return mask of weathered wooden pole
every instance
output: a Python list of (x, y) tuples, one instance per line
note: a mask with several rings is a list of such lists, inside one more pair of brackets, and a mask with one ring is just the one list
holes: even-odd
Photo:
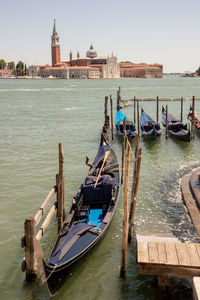
[(119, 104), (120, 104), (119, 101), (120, 103), (119, 96), (119, 91), (117, 91), (117, 111), (120, 109)]
[(36, 223), (34, 218), (32, 217), (27, 217), (24, 224), (25, 240), (25, 252), (26, 272), (26, 280), (29, 282), (33, 280), (37, 277), (37, 258), (35, 246), (36, 230)]
[(124, 168), (124, 156), (126, 141), (126, 117), (123, 121), (123, 136), (122, 151), (122, 163), (121, 178), (121, 184), (123, 184), (123, 180)]
[(183, 97), (181, 97), (181, 114), (180, 119), (181, 117), (181, 123), (183, 120)]
[(108, 114), (108, 96), (106, 96), (105, 98), (104, 111), (105, 121), (106, 123), (106, 118)]
[(136, 97), (134, 95), (134, 124), (136, 124)]
[(168, 105), (166, 105), (166, 140), (168, 137)]
[(128, 198), (129, 194), (128, 190), (129, 184), (129, 173), (130, 155), (130, 149), (131, 147), (129, 141), (127, 141), (126, 159), (125, 164), (125, 174), (124, 193), (124, 211), (123, 230), (122, 242), (121, 257), (121, 267), (120, 276), (123, 277), (124, 277), (126, 272), (127, 258), (127, 249), (128, 231)]
[(137, 157), (138, 153), (138, 149), (140, 141), (140, 137), (138, 134), (136, 137), (135, 153), (135, 160)]
[(159, 117), (159, 98), (157, 95), (157, 103), (156, 116), (156, 120), (158, 123)]
[(119, 87), (119, 101), (121, 101), (121, 87)]
[(134, 164), (133, 181), (132, 183), (131, 198), (130, 210), (129, 217), (129, 222), (131, 219), (131, 213), (133, 205), (133, 201), (135, 192), (136, 183), (137, 173), (137, 169), (138, 155), (138, 151), (140, 139), (140, 138), (137, 134), (136, 138), (135, 153)]
[(61, 143), (59, 143), (59, 172), (58, 176), (57, 197), (57, 208), (58, 214), (57, 212), (58, 218), (58, 233), (61, 228), (63, 224), (63, 218), (65, 213), (64, 202), (64, 164), (64, 153), (63, 148)]
[(113, 127), (113, 104), (112, 95), (110, 95), (110, 106), (111, 120), (111, 128), (112, 140), (114, 140)]
[(128, 239), (128, 240), (130, 243), (133, 237), (134, 221), (135, 212), (136, 208), (136, 202), (138, 191), (139, 182), (140, 176), (140, 170), (142, 155), (142, 148), (140, 148), (138, 152), (138, 154), (136, 166), (137, 171), (136, 172), (137, 175), (136, 176), (135, 182), (132, 183), (136, 185), (134, 186), (132, 186), (132, 191), (134, 191), (131, 195), (131, 207), (129, 219), (130, 221), (129, 226)]
[(138, 131), (138, 135), (140, 135), (140, 123), (139, 110), (139, 101), (137, 98), (137, 119)]
[(195, 104), (195, 98), (193, 95), (192, 100), (192, 128), (193, 138), (195, 138), (195, 131), (194, 118)]

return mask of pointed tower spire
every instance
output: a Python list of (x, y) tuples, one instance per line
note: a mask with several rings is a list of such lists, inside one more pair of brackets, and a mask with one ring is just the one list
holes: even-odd
[(53, 34), (57, 33), (56, 24), (56, 19), (54, 19), (53, 33)]

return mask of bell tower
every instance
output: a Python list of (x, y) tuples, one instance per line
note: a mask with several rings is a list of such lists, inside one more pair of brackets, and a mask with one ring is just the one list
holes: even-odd
[(52, 62), (52, 66), (54, 67), (55, 65), (60, 63), (60, 44), (59, 37), (56, 27), (56, 21), (54, 18), (53, 34), (52, 32), (51, 41), (51, 46)]

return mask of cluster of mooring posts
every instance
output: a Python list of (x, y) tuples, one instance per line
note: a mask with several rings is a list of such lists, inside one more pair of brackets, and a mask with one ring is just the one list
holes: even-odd
[[(184, 97), (171, 99), (173, 98), (159, 98), (158, 96), (155, 98), (138, 98), (134, 96), (135, 97), (127, 100), (121, 98), (121, 86), (117, 91), (117, 110), (123, 109), (124, 108), (130, 105), (132, 101), (134, 107), (133, 110), (133, 123), (136, 124), (137, 122), (137, 127), (138, 135), (140, 135), (140, 119), (139, 102), (151, 101), (156, 102), (156, 122), (159, 122), (159, 102), (168, 101), (179, 101), (180, 103), (180, 120), (182, 123), (183, 119), (183, 104), (186, 100)], [(195, 98), (194, 96), (190, 99), (192, 103), (191, 108), (191, 126), (192, 130), (191, 130), (193, 140), (195, 137), (195, 125), (194, 127), (195, 119), (194, 115), (195, 111), (195, 100), (200, 100), (200, 98)], [(166, 124), (166, 128), (165, 132), (166, 140), (168, 137), (168, 124)], [(165, 108), (166, 112), (166, 120), (167, 122), (168, 110), (168, 106), (167, 104)], [(121, 104), (124, 103), (124, 105)]]
[[(63, 220), (65, 217), (65, 200), (64, 167), (64, 153), (62, 144), (60, 142), (59, 147), (59, 172), (56, 176), (56, 184), (51, 190), (39, 209), (34, 217), (27, 217), (24, 224), (24, 234), (21, 239), (21, 247), (25, 249), (25, 256), (22, 262), (22, 272), (26, 271), (26, 280), (29, 282), (33, 280), (37, 277), (37, 273), (38, 261), (42, 255), (40, 242), (46, 230), (50, 223), (52, 218), (57, 210), (57, 219), (58, 233), (63, 224)], [(56, 193), (57, 198), (50, 209), (45, 219), (38, 232), (36, 234), (37, 227), (44, 215), (52, 199), (54, 198)]]

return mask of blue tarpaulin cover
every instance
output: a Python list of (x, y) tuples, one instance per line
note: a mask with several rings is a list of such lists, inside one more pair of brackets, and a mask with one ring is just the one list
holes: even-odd
[(119, 110), (118, 109), (115, 119), (115, 124), (116, 124), (121, 121), (123, 121), (126, 117), (126, 121), (128, 121), (127, 117)]

